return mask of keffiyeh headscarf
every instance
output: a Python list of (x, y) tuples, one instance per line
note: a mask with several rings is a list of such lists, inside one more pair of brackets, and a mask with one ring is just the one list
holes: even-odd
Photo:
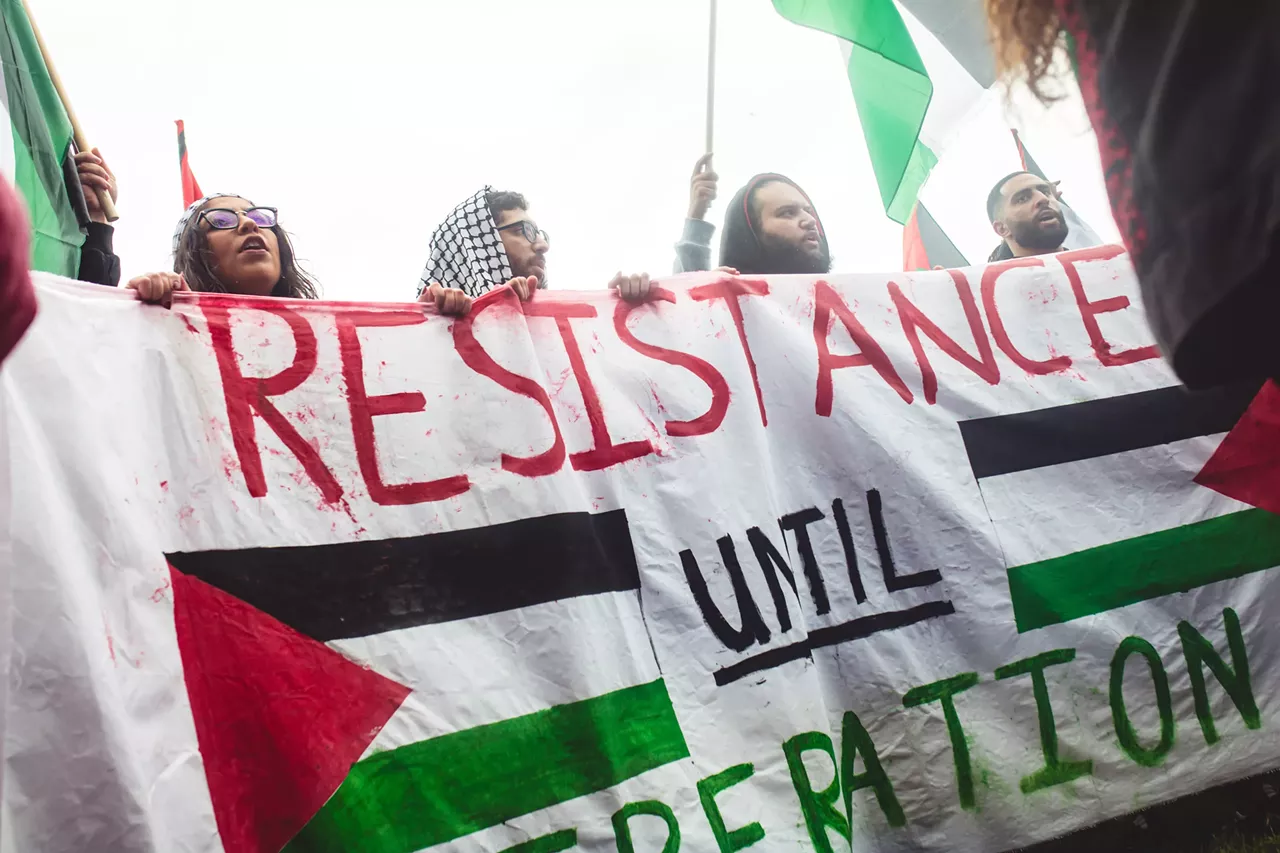
[(176, 256), (183, 234), (196, 213), (211, 199), (220, 197), (237, 198), (248, 201), (252, 204), (251, 200), (234, 193), (212, 193), (193, 202), (186, 210), (176, 225), (172, 240), (172, 253)]
[(487, 185), (477, 193), (456, 207), (433, 233), (430, 245), (430, 255), (421, 277), (418, 294), (432, 282), (464, 291), (468, 296), (475, 297), (502, 285), (512, 278), (510, 263), (488, 206), (488, 197), (491, 187)]

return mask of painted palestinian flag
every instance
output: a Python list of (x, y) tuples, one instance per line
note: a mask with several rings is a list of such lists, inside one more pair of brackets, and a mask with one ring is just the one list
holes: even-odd
[(3, 75), (3, 108), (10, 120), (12, 144), (0, 144), (0, 170), (10, 179), (26, 202), (32, 228), (31, 267), (38, 270), (75, 278), (83, 236), (67, 182), (72, 134), (70, 120), (55, 90), (21, 0), (0, 0), (0, 71)]
[[(907, 224), (920, 190), (955, 130), (979, 107), (996, 78), (995, 65), (986, 32), (981, 0), (773, 0), (776, 11), (795, 23), (832, 34), (839, 39), (845, 55), (848, 77), (886, 214), (896, 222)], [(930, 68), (921, 57), (916, 38), (936, 39), (951, 60), (944, 67)]]
[[(1259, 391), (1256, 384), (1194, 393), (1179, 386), (960, 423), (967, 454), (1008, 563), (1009, 592), (1018, 631), (1022, 633), (1280, 566), (1280, 388), (1270, 382)], [(1154, 484), (1136, 491), (1133, 482)], [(1161, 483), (1151, 480), (1159, 470)]]
[[(568, 513), (421, 537), (315, 546), (170, 554), (178, 638), (198, 739), (222, 843), (229, 853), (340, 851), (413, 853), (609, 788), (690, 755), (640, 618), (638, 570), (624, 511), (598, 513)], [(559, 829), (518, 845), (519, 849), (562, 850), (575, 845), (575, 829)], [(556, 684), (545, 677), (545, 652), (575, 649)]]

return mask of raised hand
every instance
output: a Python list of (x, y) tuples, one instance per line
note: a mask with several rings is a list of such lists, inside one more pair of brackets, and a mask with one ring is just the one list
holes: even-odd
[(718, 176), (712, 168), (712, 153), (707, 153), (697, 160), (690, 182), (690, 201), (687, 218), (700, 220), (705, 218), (713, 200), (717, 197)]

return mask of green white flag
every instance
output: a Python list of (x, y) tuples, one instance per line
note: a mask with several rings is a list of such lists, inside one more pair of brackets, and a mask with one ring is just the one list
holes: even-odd
[[(795, 23), (832, 34), (841, 41), (852, 91), (885, 211), (895, 221), (906, 224), (919, 191), (952, 135), (994, 82), (995, 73), (980, 0), (773, 0), (776, 11)], [(927, 49), (928, 63), (922, 57), (923, 40), (936, 40), (941, 49)]]
[(69, 155), (72, 132), (70, 121), (54, 87), (21, 0), (0, 0), (0, 73), (4, 74), (0, 93), (0, 105), (8, 115), (12, 130), (12, 147), (0, 143), (0, 167), (26, 200), (32, 228), (32, 268), (73, 278), (77, 273), (82, 236), (64, 178), (64, 164)]

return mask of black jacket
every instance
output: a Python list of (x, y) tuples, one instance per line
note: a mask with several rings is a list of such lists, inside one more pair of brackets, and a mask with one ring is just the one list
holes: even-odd
[(121, 273), (120, 261), (113, 251), (113, 227), (107, 224), (90, 222), (87, 227), (86, 239), (81, 249), (81, 259), (77, 278), (82, 281), (115, 287), (119, 284)]
[(1280, 375), (1280, 277), (1280, 22), (1280, 2), (1269, 0), (1225, 5), (1198, 0), (1068, 0), (1063, 20), (1071, 39), (1081, 91), (1097, 135), (1112, 211), (1133, 259), (1141, 285), (1147, 314), (1160, 346), (1183, 382), (1193, 387), (1221, 384), (1240, 378)]

